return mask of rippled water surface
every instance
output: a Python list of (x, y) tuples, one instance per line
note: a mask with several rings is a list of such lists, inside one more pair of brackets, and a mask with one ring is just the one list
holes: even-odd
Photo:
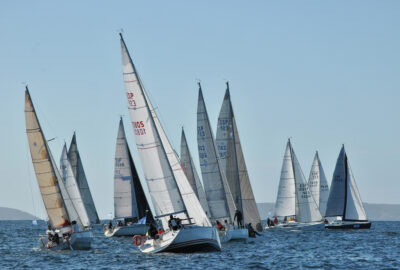
[(37, 226), (33, 226), (30, 221), (0, 221), (0, 269), (18, 269), (22, 268), (33, 269), (43, 269), (47, 268), (58, 269), (205, 269), (209, 268), (226, 269), (288, 269), (293, 268), (312, 269), (400, 269), (400, 222), (374, 222), (372, 230), (356, 231), (289, 232), (266, 232), (264, 238), (255, 243), (231, 242), (223, 245), (223, 252), (184, 254), (164, 253), (152, 255), (142, 255), (133, 244), (131, 238), (105, 238), (101, 227), (95, 228), (95, 237), (90, 251), (71, 251), (53, 252), (39, 249), (38, 238), (40, 234), (44, 234), (46, 226), (43, 221)]

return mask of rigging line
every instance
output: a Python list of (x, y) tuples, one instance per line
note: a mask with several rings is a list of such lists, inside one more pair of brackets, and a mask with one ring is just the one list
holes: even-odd
[(38, 217), (34, 200), (33, 193), (32, 184), (31, 182), (32, 176), (30, 168), (28, 164), (29, 164), (29, 149), (28, 151), (29, 146), (29, 144), (27, 148), (26, 147), (27, 167), (28, 178), (27, 180), (29, 185), (31, 198), (32, 202), (33, 210), (34, 210), (34, 214), (35, 218)]

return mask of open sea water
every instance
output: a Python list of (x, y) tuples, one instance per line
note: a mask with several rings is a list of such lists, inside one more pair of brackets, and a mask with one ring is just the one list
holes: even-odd
[(230, 242), (223, 245), (221, 252), (183, 254), (169, 253), (163, 253), (152, 255), (144, 255), (134, 246), (130, 237), (122, 238), (104, 238), (102, 226), (98, 226), (94, 229), (95, 237), (90, 251), (63, 251), (55, 252), (39, 249), (38, 236), (45, 233), (46, 227), (45, 222), (39, 222), (38, 226), (33, 226), (31, 221), (0, 221), (0, 269), (294, 269), (400, 269), (400, 222), (373, 222), (372, 230), (350, 231), (293, 232), (267, 231), (261, 240), (254, 243)]

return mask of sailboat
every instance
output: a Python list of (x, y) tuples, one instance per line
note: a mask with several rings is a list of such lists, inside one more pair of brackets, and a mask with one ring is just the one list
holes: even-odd
[[(212, 225), (195, 194), (184, 173), (177, 157), (164, 131), (145, 90), (126, 47), (121, 33), (121, 41), (123, 74), (131, 120), (134, 131), (136, 144), (141, 161), (145, 179), (149, 190), (158, 225), (164, 231), (151, 239), (148, 239), (143, 243), (137, 245), (142, 253), (153, 253), (169, 251), (180, 252), (221, 250), (221, 245), (217, 231)], [(181, 225), (174, 228), (168, 225), (174, 221), (180, 221)]]
[(309, 188), (322, 216), (325, 217), (326, 207), (329, 195), (329, 188), (327, 180), (317, 151), (315, 155), (314, 159), (310, 173), (308, 183)]
[(75, 244), (80, 246), (80, 248), (89, 249), (93, 238), (93, 234), (90, 227), (91, 223), (87, 212), (84, 203), (77, 181), (73, 173), (72, 166), (68, 158), (67, 153), (67, 148), (65, 143), (64, 145), (60, 160), (60, 168), (62, 179), (63, 185), (61, 185), (61, 193), (65, 201), (66, 207), (71, 219), (72, 219), (72, 223), (76, 222), (80, 232), (84, 232), (80, 235), (79, 242)]
[(227, 87), (222, 106), (219, 114), (216, 139), (217, 148), (221, 162), (223, 168), (237, 209), (243, 214), (243, 220), (245, 224), (251, 224), (258, 231), (262, 231), (261, 219), (257, 208), (246, 165), (240, 141), (235, 118), (232, 107), (229, 89), (229, 83), (227, 82)]
[(73, 207), (67, 208), (66, 204), (67, 200), (71, 205), (71, 200), (64, 185), (63, 180), (55, 163), (37, 117), (29, 92), (28, 87), (26, 87), (25, 96), (25, 110), (26, 130), (32, 161), (40, 191), (49, 220), (48, 219), (49, 228), (46, 235), (40, 237), (39, 241), (42, 247), (53, 250), (74, 249), (83, 249), (90, 248), (87, 239), (92, 237), (91, 231), (80, 231), (72, 230), (71, 222), (75, 220), (77, 214)]
[(114, 207), (115, 217), (118, 221), (117, 226), (111, 228), (105, 229), (105, 236), (109, 237), (116, 236), (124, 236), (145, 235), (148, 229), (147, 224), (153, 221), (153, 218), (145, 195), (138, 175), (127, 143), (122, 117), (119, 124), (116, 146), (115, 158), (114, 181)]
[(83, 166), (78, 149), (76, 139), (76, 133), (74, 132), (67, 155), (72, 167), (72, 170), (76, 180), (88, 215), (90, 220), (91, 224), (100, 224), (100, 220), (93, 200), (87, 180), (83, 167)]
[(210, 211), (209, 217), (218, 225), (217, 221), (222, 223), (225, 222), (225, 231), (221, 231), (224, 235), (223, 241), (238, 239), (248, 239), (248, 230), (243, 228), (236, 228), (232, 226), (233, 224), (235, 213), (237, 209), (234, 202), (225, 173), (222, 167), (221, 160), (217, 154), (216, 145), (205, 104), (200, 83), (198, 83), (199, 87), (199, 91), (197, 113), (197, 135), (199, 159), (201, 168), (203, 182)]
[(334, 172), (329, 195), (326, 212), (325, 216), (339, 218), (335, 222), (326, 225), (326, 229), (370, 229), (371, 225), (367, 218), (363, 205), (348, 159), (345, 149), (343, 145), (339, 154)]
[[(323, 230), (325, 226), (322, 221), (322, 217), (311, 193), (309, 189), (301, 168), (289, 139), (286, 148), (282, 166), (277, 198), (275, 206), (275, 217), (284, 217), (284, 222), (268, 228), (278, 229), (303, 230)], [(295, 217), (295, 221), (286, 220), (288, 218)]]
[(192, 188), (200, 202), (206, 214), (210, 213), (205, 193), (201, 182), (192, 159), (187, 142), (184, 130), (182, 127), (181, 140), (181, 148), (180, 163), (183, 170)]

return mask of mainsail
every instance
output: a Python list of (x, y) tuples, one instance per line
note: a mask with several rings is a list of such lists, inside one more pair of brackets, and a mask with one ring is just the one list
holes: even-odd
[(196, 169), (191, 156), (184, 131), (182, 127), (181, 142), (181, 149), (180, 162), (183, 170), (187, 178), (202, 206), (204, 210), (207, 214), (210, 213), (205, 193), (203, 187)]
[(329, 195), (329, 188), (328, 184), (321, 162), (319, 158), (318, 152), (316, 152), (310, 173), (308, 183), (309, 188), (313, 196), (322, 216), (325, 216), (326, 208), (327, 203)]
[(156, 215), (160, 218), (164, 226), (167, 227), (168, 216), (172, 214), (177, 215), (182, 219), (189, 218), (191, 223), (195, 223), (200, 226), (210, 226), (211, 224), (202, 208), (181, 167), (174, 151), (168, 140), (141, 82), (127, 49), (121, 34), (121, 41), (123, 72), (127, 97), (131, 120), (134, 130), (137, 148), (142, 162), (142, 166)]
[(367, 217), (364, 209), (360, 195), (353, 175), (350, 166), (344, 146), (342, 146), (336, 165), (332, 181), (327, 205), (326, 214), (327, 217), (338, 216), (342, 217), (342, 221), (367, 221)]
[(26, 130), (33, 164), (40, 191), (48, 216), (50, 225), (54, 228), (65, 226), (70, 224), (68, 213), (65, 206), (64, 200), (61, 194), (60, 185), (58, 184), (62, 182), (61, 177), (57, 174), (58, 170), (54, 161), (51, 157), (51, 154), (37, 117), (29, 92), (26, 86), (25, 97), (25, 110)]
[(75, 132), (74, 132), (67, 155), (72, 167), (72, 170), (78, 185), (85, 207), (91, 223), (99, 224), (100, 222), (94, 202), (92, 197), (86, 177), (83, 167), (79, 152), (77, 147), (76, 136)]
[(288, 141), (285, 152), (282, 169), (275, 210), (275, 216), (291, 216), (295, 215), (297, 222), (307, 223), (312, 222), (321, 221), (322, 217), (311, 193), (297, 158), (292, 147), (290, 140)]
[[(67, 149), (66, 145), (64, 145), (62, 153), (60, 160), (60, 165), (65, 188), (72, 203), (73, 208), (78, 215), (76, 219), (77, 223), (82, 227), (86, 227), (90, 226), (90, 220), (86, 211), (82, 196), (79, 189), (77, 182), (72, 170), (72, 167), (67, 155)], [(67, 209), (69, 213), (71, 212), (67, 204)]]
[(296, 214), (295, 207), (295, 199), (296, 195), (295, 188), (294, 172), (293, 169), (291, 151), (290, 141), (288, 141), (285, 152), (282, 165), (281, 172), (280, 180), (278, 190), (277, 199), (275, 205), (275, 212), (274, 216), (280, 217), (289, 216), (293, 216)]
[(291, 145), (289, 140), (290, 150), (291, 148), (291, 153), (293, 168), (295, 182), (296, 198), (296, 221), (299, 222), (305, 223), (321, 221), (322, 217), (317, 206), (313, 197), (308, 187), (308, 185), (301, 168), (297, 158)]
[(204, 100), (200, 83), (199, 84), (199, 91), (197, 113), (197, 136), (199, 157), (203, 181), (206, 195), (210, 211), (210, 215), (212, 219), (229, 219), (233, 222), (236, 208), (224, 171), (223, 171), (220, 159), (217, 155), (216, 146), (213, 133), (210, 124), (209, 119)]
[(146, 211), (150, 211), (148, 203), (141, 185), (140, 180), (133, 162), (127, 142), (122, 119), (120, 119), (116, 145), (114, 177), (114, 204), (115, 218), (125, 218), (136, 217), (140, 219), (146, 215)]
[(254, 225), (260, 230), (262, 230), (261, 221), (250, 182), (241, 145), (235, 118), (231, 102), (229, 90), (229, 84), (227, 81), (227, 87), (222, 106), (219, 114), (216, 139), (217, 148), (219, 153), (220, 160), (226, 176), (237, 210), (238, 209), (243, 213), (244, 223), (249, 224), (250, 223)]

